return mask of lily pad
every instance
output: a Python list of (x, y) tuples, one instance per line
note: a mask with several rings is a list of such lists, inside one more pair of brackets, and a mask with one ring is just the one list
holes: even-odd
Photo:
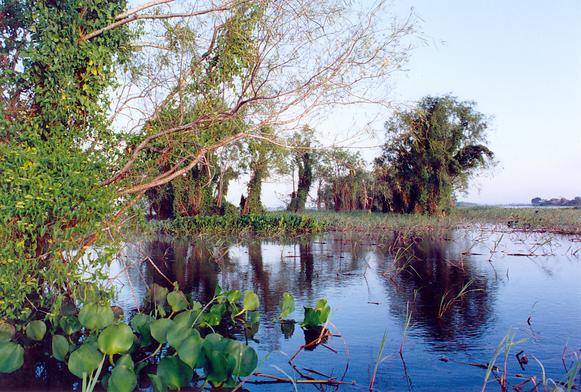
[(167, 295), (167, 301), (171, 307), (173, 312), (178, 312), (187, 309), (189, 305), (189, 303), (185, 295), (182, 291), (173, 291)]
[(286, 319), (295, 309), (295, 304), (294, 297), (288, 292), (284, 292), (282, 297), (282, 301), (280, 307), (280, 313), (279, 318), (282, 319)]
[(259, 298), (257, 294), (250, 290), (247, 290), (244, 297), (243, 304), (244, 309), (248, 311), (253, 311), (258, 309), (260, 303)]
[(193, 370), (185, 363), (176, 357), (164, 357), (159, 363), (157, 369), (157, 374), (168, 388), (173, 389), (179, 389), (189, 384), (193, 376)]
[(164, 343), (167, 342), (167, 334), (170, 329), (175, 325), (175, 321), (168, 319), (158, 319), (151, 322), (150, 327), (151, 334), (154, 339), (160, 343)]
[(81, 325), (77, 317), (71, 316), (65, 316), (60, 319), (59, 324), (59, 325), (66, 335), (71, 335), (77, 332), (81, 329)]
[(78, 318), (81, 324), (88, 329), (93, 330), (99, 330), (104, 328), (110, 325), (114, 322), (114, 314), (109, 306), (104, 306), (96, 304), (88, 304), (83, 307), (80, 312)]
[(109, 378), (107, 386), (107, 391), (112, 392), (132, 392), (137, 386), (137, 377), (134, 371), (126, 366), (120, 365), (114, 367)]
[(23, 364), (24, 360), (24, 350), (22, 346), (16, 343), (12, 342), (4, 342), (0, 344), (0, 373), (11, 373), (21, 368)]
[(83, 373), (90, 374), (98, 368), (103, 356), (92, 344), (84, 343), (80, 348), (72, 352), (68, 361), (68, 368), (71, 373), (80, 378), (83, 378)]
[(197, 367), (200, 362), (200, 358), (202, 355), (202, 349), (204, 341), (200, 336), (198, 332), (197, 335), (193, 335), (184, 340), (177, 349), (177, 352), (181, 360), (193, 369)]
[(26, 334), (29, 339), (37, 341), (42, 341), (46, 333), (47, 328), (45, 323), (41, 320), (34, 320), (27, 325), (26, 330)]
[(52, 340), (52, 349), (53, 357), (58, 360), (64, 362), (65, 358), (69, 351), (70, 347), (68, 340), (64, 336), (60, 335), (53, 335)]
[(130, 327), (125, 324), (120, 324), (118, 325), (113, 325), (109, 326), (101, 332), (98, 338), (98, 346), (100, 351), (111, 356), (117, 354), (125, 353), (133, 346), (134, 336)]
[(4, 321), (0, 321), (0, 343), (2, 343), (9, 342), (15, 335), (15, 327), (12, 325)]

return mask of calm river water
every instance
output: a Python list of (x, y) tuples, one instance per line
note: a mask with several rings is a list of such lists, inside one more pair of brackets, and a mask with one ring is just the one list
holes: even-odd
[[(301, 372), (315, 378), (335, 377), (354, 384), (341, 386), (339, 390), (368, 390), (378, 358), (382, 337), (386, 336), (373, 387), (379, 391), (481, 391), (486, 373), (485, 365), (491, 361), (502, 339), (524, 340), (511, 348), (506, 361), (509, 390), (533, 375), (540, 384), (542, 375), (541, 362), (549, 378), (565, 381), (566, 370), (581, 353), (581, 243), (579, 238), (529, 233), (504, 232), (490, 227), (470, 227), (415, 236), (403, 233), (390, 233), (384, 236), (330, 233), (313, 237), (237, 241), (230, 239), (159, 238), (125, 245), (122, 256), (111, 266), (110, 277), (119, 290), (118, 303), (128, 314), (140, 307), (150, 284), (154, 282), (168, 286), (167, 280), (178, 282), (180, 288), (201, 300), (210, 300), (217, 284), (226, 289), (254, 289), (260, 297), (261, 322), (259, 330), (249, 342), (259, 352), (260, 362), (258, 371), (282, 377), (301, 378), (287, 361), (306, 340), (299, 324), (283, 331), (277, 320), (282, 293), (289, 290), (296, 299), (296, 312), (290, 316), (299, 322), (303, 319), (302, 306), (312, 306), (318, 298), (327, 298), (332, 308), (331, 329), (336, 335), (323, 346), (299, 354), (294, 363)], [(63, 387), (57, 379), (62, 371), (58, 366), (39, 361), (19, 371), (20, 383), (10, 382), (12, 389), (46, 389)], [(295, 386), (288, 384), (247, 384), (243, 387), (251, 391), (293, 391)], [(500, 390), (499, 384), (492, 374), (486, 390)], [(515, 355), (522, 351), (529, 361), (521, 366)], [(504, 349), (495, 364), (502, 369), (505, 365)], [(297, 390), (312, 390), (313, 386), (296, 384)], [(522, 390), (532, 390), (533, 383), (528, 381)], [(399, 354), (403, 339), (403, 357)]]

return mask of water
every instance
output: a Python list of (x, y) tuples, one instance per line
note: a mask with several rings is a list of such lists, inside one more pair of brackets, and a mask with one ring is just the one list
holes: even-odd
[[(302, 306), (312, 306), (318, 298), (327, 298), (332, 308), (331, 329), (336, 335), (326, 345), (299, 354), (293, 363), (302, 373), (318, 379), (327, 378), (312, 371), (356, 384), (340, 386), (340, 390), (368, 390), (384, 333), (386, 339), (374, 386), (378, 391), (431, 390), (480, 391), (486, 370), (479, 366), (491, 362), (498, 344), (506, 337), (524, 341), (511, 349), (506, 363), (510, 388), (534, 375), (541, 376), (541, 369), (535, 358), (543, 364), (548, 376), (560, 381), (565, 373), (563, 362), (568, 365), (581, 348), (581, 243), (578, 238), (526, 233), (506, 232), (490, 227), (470, 227), (415, 236), (393, 233), (383, 236), (331, 233), (314, 237), (277, 240), (256, 240), (164, 238), (125, 245), (122, 257), (111, 267), (112, 281), (119, 289), (117, 302), (128, 314), (141, 306), (149, 285), (153, 283), (169, 286), (168, 281), (177, 281), (181, 289), (204, 301), (211, 299), (217, 284), (226, 289), (254, 289), (261, 298), (261, 319), (259, 331), (249, 343), (257, 350), (261, 359), (258, 371), (281, 377), (301, 378), (287, 361), (306, 340), (297, 323), (292, 334), (287, 329), (285, 337), (277, 320), (282, 292), (289, 291), (294, 295), (298, 308), (289, 318), (302, 321)], [(13, 376), (21, 379), (8, 385), (5, 377), (0, 378), (0, 386), (31, 390), (29, 382), (34, 380), (36, 389), (70, 388), (70, 380), (53, 361), (31, 361), (26, 367)], [(251, 391), (295, 390), (290, 384), (244, 384)], [(523, 370), (514, 355), (522, 350), (529, 359)], [(500, 390), (492, 375), (487, 389)], [(496, 361), (499, 368), (505, 365), (503, 352)], [(298, 390), (311, 390), (313, 386), (297, 385)], [(398, 354), (403, 340), (403, 358)], [(529, 381), (525, 390), (534, 388)], [(456, 297), (464, 289), (464, 295)]]

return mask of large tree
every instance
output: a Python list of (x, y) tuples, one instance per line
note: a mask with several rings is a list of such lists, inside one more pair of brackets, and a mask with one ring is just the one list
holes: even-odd
[(474, 102), (462, 101), (449, 95), (438, 97), (426, 96), (413, 108), (396, 112), (391, 120), (386, 122), (387, 138), (382, 154), (376, 161), (376, 165), (383, 170), (378, 170), (391, 189), (391, 209), (397, 212), (434, 214), (445, 214), (453, 203), (454, 192), (464, 190), (471, 175), (477, 170), (485, 167), (492, 162), (493, 153), (486, 145), (486, 132), (488, 128), (488, 118), (476, 110)]
[(157, 0), (140, 2), (129, 10), (124, 0), (4, 0), (0, 1), (0, 223), (0, 318), (27, 318), (30, 312), (29, 303), (48, 312), (82, 283), (99, 281), (86, 272), (98, 270), (86, 254), (91, 245), (105, 263), (113, 254), (107, 246), (127, 219), (121, 219), (148, 191), (156, 192), (173, 182), (173, 203), (195, 212), (199, 206), (189, 201), (218, 196), (183, 183), (188, 176), (204, 186), (216, 183), (213, 161), (216, 151), (245, 139), (258, 137), (261, 129), (268, 126), (299, 129), (307, 117), (326, 107), (357, 102), (374, 102), (383, 98), (373, 94), (405, 60), (407, 51), (400, 41), (414, 31), (409, 19), (379, 29), (376, 22), (384, 20), (380, 7), (373, 7), (367, 12), (352, 13), (362, 7), (338, 1), (313, 2), (253, 0), (191, 1)]

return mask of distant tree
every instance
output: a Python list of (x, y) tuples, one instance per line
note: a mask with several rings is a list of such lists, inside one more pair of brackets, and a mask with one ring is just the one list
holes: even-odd
[[(290, 157), (291, 161), (290, 165), (293, 178), (293, 190), (287, 210), (294, 212), (304, 211), (313, 180), (313, 167), (316, 161), (316, 155), (311, 149), (314, 143), (314, 130), (306, 125), (301, 132), (296, 132), (291, 138), (290, 143), (294, 148), (293, 152)], [(296, 190), (294, 187), (294, 172), (296, 168), (298, 180)]]
[(453, 203), (454, 192), (464, 190), (471, 175), (477, 170), (485, 167), (492, 162), (493, 153), (486, 145), (486, 132), (488, 128), (488, 120), (486, 116), (476, 111), (474, 102), (460, 101), (454, 97), (447, 95), (440, 97), (425, 96), (413, 109), (398, 112), (385, 124), (388, 139), (383, 148), (382, 155), (376, 159), (376, 165), (385, 169), (383, 181), (388, 182), (392, 192), (392, 209), (398, 212), (436, 214), (445, 214)]
[(274, 129), (267, 127), (262, 130), (262, 135), (266, 139), (260, 139), (256, 138), (250, 139), (246, 145), (247, 157), (247, 164), (250, 175), (250, 178), (247, 187), (247, 196), (243, 198), (241, 205), (241, 214), (258, 213), (265, 211), (261, 199), (262, 187), (262, 183), (271, 175), (273, 171), (281, 166), (282, 154), (282, 148), (272, 142), (274, 135)]
[(324, 205), (326, 209), (333, 209), (336, 211), (345, 211), (370, 209), (372, 205), (372, 196), (373, 180), (371, 174), (366, 169), (366, 165), (359, 152), (352, 152), (343, 148), (332, 148), (321, 153), (321, 158), (316, 172), (319, 183), (317, 191), (317, 205), (319, 209)]

